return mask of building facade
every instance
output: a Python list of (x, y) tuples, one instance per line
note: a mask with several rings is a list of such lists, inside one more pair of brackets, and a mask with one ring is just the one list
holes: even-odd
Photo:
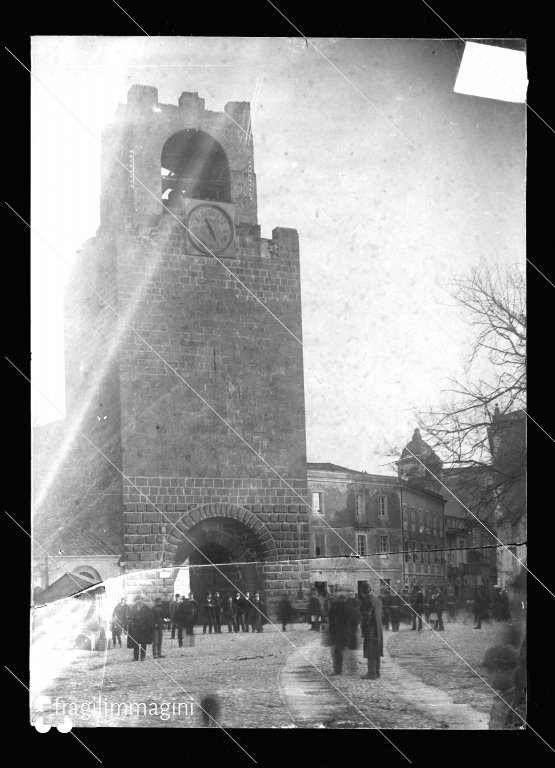
[[(297, 231), (277, 226), (269, 238), (262, 238), (257, 216), (256, 180), (248, 103), (229, 102), (221, 113), (209, 111), (196, 93), (182, 93), (177, 105), (159, 103), (157, 88), (134, 85), (102, 137), (102, 180), (99, 230), (80, 252), (66, 295), (66, 396), (68, 417), (57, 442), (53, 442), (51, 429), (38, 430), (34, 451), (49, 453), (50, 472), (41, 473), (35, 484), (35, 532), (53, 548), (76, 527), (93, 533), (112, 551), (119, 554), (129, 593), (172, 596), (177, 565), (192, 565), (191, 586), (201, 592), (206, 586), (261, 590), (271, 608), (284, 593), (296, 598), (298, 589), (309, 585), (309, 548), (299, 251)], [(199, 567), (208, 563), (253, 562), (233, 572), (233, 584), (219, 572)], [(146, 581), (136, 570), (151, 570)]]
[(312, 512), (309, 519), (312, 581), (318, 588), (332, 590), (338, 587), (348, 587), (356, 591), (362, 581), (368, 581), (375, 591), (387, 585), (397, 591), (417, 585), (428, 588), (434, 585), (445, 586), (446, 566), (444, 559), (444, 546), (443, 497), (439, 494), (416, 487), (394, 476), (372, 475), (331, 464), (308, 463), (308, 484), (312, 500)]

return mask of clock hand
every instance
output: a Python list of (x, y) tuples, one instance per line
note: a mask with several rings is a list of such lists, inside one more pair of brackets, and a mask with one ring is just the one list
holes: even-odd
[(211, 226), (208, 220), (205, 221), (206, 225), (213, 239), (216, 241), (216, 237), (212, 227)]

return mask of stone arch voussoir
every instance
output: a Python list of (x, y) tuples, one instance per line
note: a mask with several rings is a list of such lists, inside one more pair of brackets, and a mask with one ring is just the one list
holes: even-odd
[(178, 550), (179, 544), (186, 539), (190, 530), (200, 522), (212, 518), (224, 517), (233, 519), (250, 529), (264, 554), (264, 560), (278, 560), (278, 551), (273, 536), (263, 521), (243, 506), (227, 503), (207, 503), (185, 513), (174, 524), (169, 530), (168, 535), (164, 560), (173, 562)]

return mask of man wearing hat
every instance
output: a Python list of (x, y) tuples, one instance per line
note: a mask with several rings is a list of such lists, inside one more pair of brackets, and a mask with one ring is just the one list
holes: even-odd
[(141, 595), (137, 595), (134, 599), (134, 603), (129, 612), (127, 647), (133, 649), (134, 654), (133, 661), (145, 660), (146, 654), (146, 645), (152, 643), (152, 620), (151, 609), (144, 603)]
[(162, 599), (158, 596), (155, 600), (152, 610), (153, 640), (153, 658), (166, 658), (161, 654), (162, 644), (163, 632), (166, 615), (166, 612), (162, 604)]
[(368, 672), (364, 677), (368, 679), (376, 679), (380, 677), (380, 660), (383, 655), (382, 606), (381, 600), (371, 594), (370, 584), (366, 583), (361, 586), (361, 627), (363, 638), (363, 656), (367, 659), (368, 667)]

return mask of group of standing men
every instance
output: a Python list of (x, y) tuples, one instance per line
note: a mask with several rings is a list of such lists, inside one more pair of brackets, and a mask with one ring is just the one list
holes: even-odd
[(438, 587), (434, 586), (429, 593), (425, 594), (419, 586), (414, 588), (410, 597), (410, 605), (412, 616), (412, 630), (422, 631), (423, 617), (425, 622), (437, 631), (444, 631), (443, 613), (446, 607), (446, 598), (442, 590)]
[(160, 597), (156, 598), (152, 607), (148, 606), (140, 595), (135, 596), (133, 605), (129, 606), (123, 597), (112, 612), (111, 625), (113, 648), (122, 647), (122, 632), (127, 633), (127, 647), (133, 650), (133, 661), (146, 660), (146, 646), (152, 643), (153, 649), (152, 654), (153, 658), (165, 658), (162, 652), (162, 644), (163, 632), (169, 621), (171, 628), (171, 640), (175, 639), (177, 633), (178, 646), (183, 648), (183, 629), (190, 640), (191, 646), (195, 624), (200, 620), (203, 627), (203, 633), (221, 633), (222, 623), (227, 625), (228, 633), (242, 631), (262, 632), (266, 620), (266, 609), (259, 592), (255, 592), (251, 599), (249, 591), (243, 595), (239, 592), (222, 598), (217, 591), (207, 593), (204, 600), (199, 604), (191, 591), (188, 597), (177, 595), (166, 609)]
[(248, 590), (243, 596), (239, 591), (222, 598), (218, 591), (207, 593), (203, 601), (199, 604), (194, 598), (194, 594), (190, 592), (188, 598), (176, 594), (175, 598), (170, 604), (169, 612), (171, 623), (171, 638), (175, 639), (176, 631), (179, 646), (183, 646), (183, 628), (187, 635), (194, 635), (194, 624), (200, 620), (203, 627), (203, 633), (222, 633), (222, 624), (227, 625), (228, 633), (243, 631), (247, 632), (252, 631), (262, 632), (264, 623), (266, 623), (265, 606), (259, 592), (255, 592), (252, 599)]
[(111, 627), (113, 648), (122, 647), (121, 636), (123, 632), (127, 633), (127, 647), (133, 650), (133, 661), (146, 660), (146, 646), (152, 643), (153, 649), (152, 654), (153, 658), (165, 658), (162, 654), (162, 639), (165, 626), (166, 612), (163, 606), (161, 598), (156, 598), (152, 608), (145, 604), (141, 595), (137, 595), (132, 606), (128, 606), (125, 597), (121, 599), (114, 609), (112, 614)]

